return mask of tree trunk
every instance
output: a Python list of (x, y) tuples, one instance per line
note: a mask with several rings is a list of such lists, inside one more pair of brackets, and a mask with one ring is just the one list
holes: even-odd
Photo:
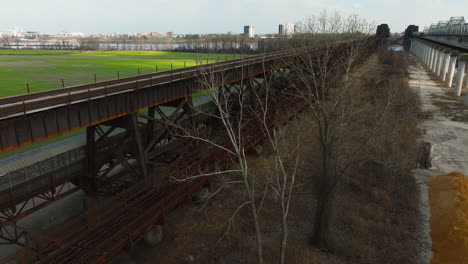
[(252, 198), (251, 207), (250, 205), (251, 209), (253, 215), (255, 231), (256, 236), (257, 254), (258, 264), (263, 264), (262, 242), (261, 234), (258, 216), (257, 214), (257, 210), (254, 202)]
[(331, 156), (329, 149), (325, 143), (321, 146), (325, 149), (321, 152), (323, 153), (322, 166), (322, 171), (320, 180), (318, 185), (317, 200), (318, 200), (314, 222), (313, 234), (311, 238), (311, 244), (323, 248), (328, 249), (332, 249), (333, 247), (330, 236), (330, 230), (331, 210), (332, 212), (331, 203), (332, 194), (330, 191), (331, 174), (329, 173)]
[(284, 197), (282, 197), (282, 239), (280, 247), (280, 264), (284, 264), (285, 262), (285, 258), (287, 243), (288, 230), (287, 227), (287, 216), (285, 212), (284, 203)]
[(314, 224), (313, 236), (311, 238), (311, 244), (318, 247), (330, 250), (333, 250), (334, 246), (333, 244), (333, 240), (331, 237), (331, 224), (332, 208), (331, 201), (332, 196), (328, 194), (322, 194), (325, 196), (320, 197), (319, 201), (317, 205), (317, 211), (315, 215)]

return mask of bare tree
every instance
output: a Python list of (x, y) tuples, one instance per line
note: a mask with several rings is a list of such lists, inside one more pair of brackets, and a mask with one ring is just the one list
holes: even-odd
[(90, 37), (81, 37), (77, 39), (80, 51), (81, 50), (98, 50), (100, 46), (100, 43), (98, 38)]
[[(272, 176), (271, 182), (269, 186), (277, 200), (280, 208), (281, 224), (280, 247), (280, 256), (279, 263), (284, 264), (286, 253), (288, 234), (288, 219), (291, 201), (294, 190), (299, 163), (301, 159), (300, 151), (301, 141), (300, 131), (302, 130), (302, 120), (297, 120), (291, 124), (294, 127), (275, 127), (271, 129), (271, 122), (268, 117), (272, 112), (276, 112), (279, 119), (288, 117), (288, 111), (294, 112), (298, 109), (301, 109), (301, 102), (287, 93), (288, 87), (281, 82), (273, 83), (276, 80), (266, 77), (263, 82), (254, 87), (249, 95), (254, 98), (253, 109), (251, 111), (263, 128), (263, 132), (266, 136), (265, 144), (271, 147), (273, 154), (273, 165), (267, 173)], [(282, 123), (281, 119), (276, 122)], [(292, 134), (293, 140), (289, 139)], [(283, 106), (286, 105), (286, 110)]]
[(38, 39), (40, 46), (41, 49), (46, 49), (47, 43), (47, 38), (43, 36), (39, 36)]
[[(227, 158), (231, 159), (235, 162), (233, 168), (223, 169), (213, 168), (209, 171), (199, 171), (198, 175), (189, 175), (183, 178), (177, 178), (172, 180), (181, 181), (192, 180), (201, 177), (206, 177), (216, 175), (223, 175), (229, 173), (237, 173), (241, 179), (230, 184), (242, 184), (242, 189), (245, 194), (246, 201), (240, 203), (239, 207), (235, 210), (234, 214), (230, 219), (232, 220), (235, 216), (242, 208), (246, 207), (250, 208), (250, 213), (255, 232), (257, 259), (259, 263), (263, 263), (263, 256), (262, 239), (260, 227), (259, 213), (259, 205), (262, 202), (257, 199), (257, 191), (258, 184), (255, 175), (250, 173), (247, 158), (247, 152), (252, 146), (248, 137), (259, 125), (249, 118), (249, 103), (252, 103), (247, 96), (247, 87), (248, 83), (242, 80), (234, 85), (228, 85), (224, 87), (219, 86), (228, 82), (223, 69), (219, 69), (213, 64), (207, 67), (206, 65), (200, 66), (199, 86), (203, 88), (205, 96), (209, 97), (216, 111), (212, 112), (203, 112), (201, 113), (208, 116), (216, 123), (215, 127), (220, 127), (216, 133), (198, 133), (194, 134), (186, 130), (180, 126), (176, 126), (178, 135), (196, 140), (201, 145), (212, 155), (217, 155), (220, 160)], [(247, 75), (248, 67), (243, 66), (239, 68), (241, 76)]]
[[(248, 200), (241, 204), (235, 214), (245, 205), (250, 208), (256, 239), (258, 262), (263, 264), (262, 234), (260, 228), (260, 210), (268, 189), (258, 189), (260, 185), (256, 176), (249, 169), (246, 154), (246, 144), (250, 140), (248, 131), (251, 127), (253, 115), (256, 129), (266, 134), (267, 142), (272, 146), (274, 154), (274, 165), (272, 169), (273, 180), (269, 187), (278, 198), (281, 211), (281, 239), (280, 264), (285, 262), (288, 232), (288, 214), (296, 176), (298, 163), (300, 159), (298, 148), (300, 140), (291, 148), (285, 147), (285, 131), (280, 129), (271, 129), (271, 113), (280, 107), (279, 102), (286, 98), (300, 99), (289, 103), (289, 107), (303, 101), (313, 113), (313, 119), (303, 119), (315, 126), (317, 138), (321, 144), (322, 172), (316, 185), (320, 199), (316, 215), (314, 240), (325, 246), (330, 245), (328, 221), (331, 213), (329, 204), (337, 185), (346, 173), (355, 156), (346, 154), (352, 153), (357, 154), (369, 140), (370, 135), (348, 150), (343, 144), (347, 129), (361, 109), (357, 107), (363, 97), (351, 90), (352, 78), (351, 70), (362, 61), (371, 50), (368, 32), (370, 25), (355, 15), (345, 19), (337, 14), (329, 15), (325, 12), (312, 20), (316, 25), (308, 26), (318, 30), (312, 33), (304, 32), (305, 36), (301, 43), (321, 43), (323, 47), (303, 49), (299, 57), (300, 62), (290, 68), (289, 89), (272, 89), (268, 76), (254, 89), (245, 81), (222, 88), (217, 87), (227, 82), (225, 74), (214, 66), (201, 74), (200, 84), (207, 89), (206, 96), (210, 97), (217, 110), (216, 114), (208, 114), (218, 121), (227, 140), (223, 141), (186, 134), (184, 136), (193, 138), (229, 154), (236, 162), (235, 168), (229, 172), (238, 172), (241, 176), (241, 181)], [(190, 179), (208, 175), (202, 171), (199, 175), (192, 175)], [(241, 67), (241, 76), (248, 71), (247, 67)], [(375, 123), (384, 112), (375, 115)], [(221, 171), (209, 173), (219, 175)]]
[(12, 41), (13, 41), (15, 46), (16, 46), (16, 49), (20, 49), (21, 39), (19, 38), (13, 38)]
[[(297, 140), (292, 149), (288, 145), (286, 135), (289, 132), (285, 129), (279, 129), (274, 131), (272, 136), (269, 132), (268, 139), (273, 149), (275, 160), (274, 175), (275, 183), (273, 189), (279, 200), (281, 211), (281, 230), (280, 253), (280, 259), (279, 263), (284, 264), (286, 254), (287, 242), (289, 231), (288, 219), (292, 195), (294, 190), (299, 162), (301, 157), (300, 154), (300, 148), (301, 142), (299, 133), (296, 133), (296, 140)], [(301, 126), (294, 127), (296, 128), (289, 127), (289, 129), (294, 129), (294, 131), (301, 131)]]
[[(300, 57), (301, 63), (292, 66), (291, 82), (295, 90), (296, 95), (306, 101), (312, 115), (312, 119), (306, 119), (316, 128), (311, 134), (316, 137), (321, 149), (321, 172), (315, 184), (318, 201), (314, 224), (314, 233), (311, 239), (313, 243), (326, 248), (333, 248), (334, 244), (330, 235), (330, 220), (333, 213), (331, 202), (337, 186), (365, 146), (373, 135), (373, 131), (369, 131), (368, 135), (357, 139), (357, 144), (344, 146), (345, 138), (352, 136), (351, 126), (361, 112), (365, 111), (365, 102), (362, 95), (362, 90), (352, 88), (353, 80), (352, 69), (363, 61), (376, 46), (369, 34), (374, 26), (355, 15), (344, 18), (338, 13), (329, 14), (326, 10), (318, 16), (311, 17), (299, 23), (299, 32), (314, 36), (321, 44), (320, 48), (307, 49), (306, 53)], [(382, 119), (386, 112), (384, 107), (381, 113), (370, 113), (368, 120), (378, 124)]]
[(2, 42), (3, 47), (7, 47), (5, 48), (9, 49), (11, 48), (11, 37), (7, 35), (2, 35), (1, 39), (0, 40), (1, 44)]
[[(284, 122), (296, 113), (298, 108), (290, 107), (299, 99), (283, 92), (283, 85), (272, 85), (273, 74), (266, 74), (259, 79), (252, 79), (242, 80), (234, 84), (219, 88), (220, 84), (228, 83), (227, 76), (223, 71), (213, 64), (208, 66), (201, 66), (200, 85), (208, 90), (204, 92), (213, 104), (215, 109), (214, 113), (201, 112), (215, 121), (214, 127), (219, 127), (217, 133), (207, 133), (200, 133), (193, 135), (178, 125), (179, 136), (189, 137), (209, 147), (209, 149), (204, 151), (216, 155), (221, 159), (227, 155), (235, 161), (233, 168), (215, 168), (209, 171), (199, 171), (197, 175), (190, 175), (175, 180), (180, 181), (192, 180), (196, 178), (217, 175), (218, 177), (230, 173), (237, 173), (241, 180), (225, 181), (221, 188), (226, 187), (227, 184), (241, 184), (242, 199), (247, 199), (239, 202), (239, 206), (228, 220), (228, 231), (236, 215), (243, 207), (249, 207), (252, 225), (255, 231), (257, 259), (259, 263), (263, 263), (262, 233), (260, 228), (262, 204), (268, 195), (273, 195), (278, 203), (280, 210), (281, 219), (280, 264), (285, 262), (288, 232), (288, 216), (299, 160), (299, 150), (300, 142), (299, 138), (294, 138), (291, 145), (287, 138), (288, 133), (285, 128), (277, 127), (276, 124)], [(247, 152), (263, 140), (273, 149), (273, 157), (269, 173), (265, 173), (270, 178), (266, 180), (252, 171), (249, 167)], [(241, 66), (238, 73), (243, 76), (252, 74), (248, 66)]]

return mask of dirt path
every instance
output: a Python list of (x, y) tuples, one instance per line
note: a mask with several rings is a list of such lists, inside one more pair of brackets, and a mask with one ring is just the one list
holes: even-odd
[(445, 88), (443, 83), (433, 74), (425, 69), (422, 65), (414, 56), (410, 55), (410, 63), (408, 70), (410, 79), (409, 82), (410, 87), (419, 91), (422, 104), (422, 111), (427, 114), (427, 118), (421, 122), (420, 127), (422, 134), (420, 140), (431, 144), (430, 163), (430, 168), (427, 170), (417, 170), (413, 173), (419, 184), (421, 193), (420, 200), (421, 205), (420, 209), (424, 217), (420, 230), (424, 243), (421, 248), (422, 253), (420, 263), (429, 263), (433, 257), (432, 247), (432, 243), (430, 235), (430, 208), (428, 196), (428, 188), (427, 183), (429, 178), (437, 175), (446, 174), (456, 171), (468, 175), (468, 123), (461, 121), (454, 121), (455, 116), (462, 117), (464, 114), (464, 107), (463, 103), (464, 95), (461, 97), (454, 97), (452, 89)]

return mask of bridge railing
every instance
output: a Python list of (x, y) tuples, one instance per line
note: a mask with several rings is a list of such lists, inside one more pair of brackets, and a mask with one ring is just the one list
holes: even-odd
[(82, 170), (82, 162), (85, 156), (85, 150), (83, 146), (82, 148), (73, 149), (48, 159), (33, 164), (22, 169), (13, 171), (4, 175), (0, 176), (0, 209), (4, 209), (12, 206), (12, 203), (21, 203), (33, 196), (53, 189), (77, 176)]
[(271, 54), (239, 59), (235, 60), (185, 68), (132, 77), (91, 84), (70, 87), (4, 98), (0, 98), (0, 119), (8, 118), (13, 116), (30, 114), (41, 109), (70, 104), (98, 98), (125, 91), (143, 89), (159, 84), (193, 78), (207, 71), (221, 71), (241, 66), (246, 66), (259, 63), (265, 61), (270, 61), (292, 55), (298, 51), (295, 50), (290, 50)]
[(83, 90), (92, 89), (107, 86), (111, 86), (122, 83), (132, 82), (153, 77), (154, 78), (167, 75), (175, 75), (178, 73), (196, 69), (199, 70), (208, 69), (213, 65), (231, 65), (240, 62), (248, 63), (255, 59), (262, 58), (272, 57), (279, 54), (283, 54), (285, 51), (266, 54), (268, 55), (260, 55), (225, 61), (213, 63), (187, 67), (176, 69), (157, 72), (135, 76), (104, 81), (88, 84), (71, 86), (67, 87), (25, 94), (0, 98), (0, 105), (15, 103), (36, 99), (48, 96), (52, 96), (71, 93)]
[[(68, 87), (14, 96), (8, 97), (0, 98), (0, 119), (4, 119), (16, 116), (24, 115), (40, 111), (46, 108), (71, 104), (88, 100), (92, 100), (114, 94), (131, 90), (143, 89), (157, 85), (196, 77), (204, 72), (223, 71), (239, 67), (246, 67), (264, 62), (279, 60), (286, 60), (291, 57), (294, 57), (311, 49), (319, 49), (325, 45), (319, 45), (314, 47), (298, 48), (293, 49), (237, 59), (165, 71), (124, 78), (82, 85)], [(333, 44), (338, 46), (351, 41), (342, 41)]]

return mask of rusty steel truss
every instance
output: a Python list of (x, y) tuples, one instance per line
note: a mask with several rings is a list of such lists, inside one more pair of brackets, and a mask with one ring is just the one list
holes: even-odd
[[(200, 66), (87, 85), (0, 99), (0, 152), (15, 148), (77, 129), (86, 127), (86, 170), (78, 175), (73, 175), (61, 182), (54, 182), (39, 186), (20, 199), (11, 194), (10, 202), (3, 207), (1, 215), (0, 238), (6, 243), (21, 245), (23, 249), (14, 255), (4, 259), (0, 263), (28, 263), (32, 261), (43, 263), (102, 263), (111, 256), (140, 239), (147, 228), (163, 220), (165, 214), (190, 198), (193, 193), (208, 183), (213, 176), (200, 178), (180, 183), (169, 180), (231, 167), (237, 160), (226, 151), (208, 147), (196, 137), (201, 134), (211, 135), (219, 124), (211, 115), (195, 109), (192, 94), (208, 89), (206, 79), (210, 78), (210, 86), (217, 87), (220, 100), (231, 101), (240, 93), (250, 100), (247, 105), (253, 114), (258, 110), (252, 95), (252, 88), (261, 98), (263, 85), (284, 74), (290, 65), (302, 62), (301, 55), (308, 49), (295, 49), (286, 51)], [(104, 195), (110, 198), (90, 209), (84, 214), (48, 234), (38, 234), (16, 224), (18, 219), (47, 205), (79, 189), (84, 190), (88, 196)], [(306, 103), (297, 98), (277, 91), (276, 102), (265, 117), (266, 127), (252, 119), (241, 128), (245, 139), (243, 147), (247, 152), (266, 138), (265, 129), (273, 130), (305, 109)], [(225, 137), (214, 137), (218, 145), (228, 149), (232, 148)], [(378, 40), (372, 39), (370, 45), (369, 53), (377, 46)], [(232, 104), (232, 113), (238, 111), (236, 104)], [(42, 202), (36, 206), (34, 200), (39, 198)], [(345, 50), (349, 43), (340, 43)], [(364, 60), (362, 56), (355, 60)], [(33, 206), (24, 205), (33, 202)]]

